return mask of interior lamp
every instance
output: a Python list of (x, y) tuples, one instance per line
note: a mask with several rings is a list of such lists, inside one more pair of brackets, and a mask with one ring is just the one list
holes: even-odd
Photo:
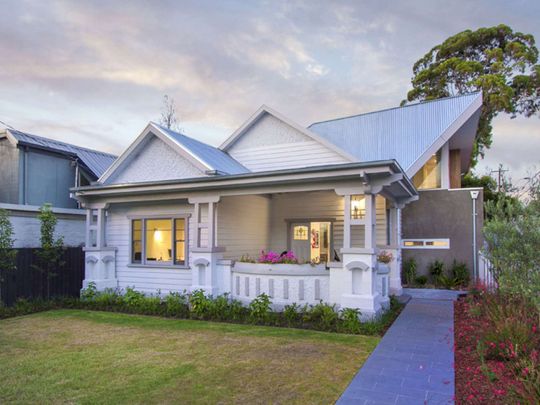
[(365, 216), (365, 197), (362, 195), (352, 195), (351, 198), (351, 219), (363, 219)]
[(155, 228), (154, 230), (154, 234), (153, 236), (155, 241), (157, 242), (161, 242), (162, 240), (162, 233), (159, 229)]

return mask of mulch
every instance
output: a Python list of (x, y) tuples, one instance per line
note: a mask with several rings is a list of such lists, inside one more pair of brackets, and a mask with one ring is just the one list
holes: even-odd
[(514, 402), (509, 398), (508, 390), (513, 378), (511, 372), (506, 369), (503, 362), (494, 360), (488, 360), (485, 365), (492, 377), (492, 382), (482, 368), (481, 360), (477, 350), (477, 346), (480, 332), (488, 326), (486, 321), (469, 315), (469, 303), (463, 298), (455, 302), (454, 312), (455, 354), (455, 395), (456, 404), (506, 404)]

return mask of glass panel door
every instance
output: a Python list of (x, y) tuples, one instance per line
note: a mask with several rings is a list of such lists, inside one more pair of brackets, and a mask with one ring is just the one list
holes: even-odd
[(310, 261), (310, 223), (291, 223), (291, 249), (299, 260), (300, 261)]

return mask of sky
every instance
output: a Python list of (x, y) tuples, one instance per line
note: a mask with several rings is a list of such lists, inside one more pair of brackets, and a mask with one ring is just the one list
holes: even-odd
[[(448, 37), (461, 31), (505, 23), (517, 31), (533, 34), (540, 43), (540, 0), (501, 0), (341, 1), (113, 1), (109, 0), (49, 1), (1, 0), (3, 21), (0, 27), (0, 120), (20, 130), (113, 153), (120, 154), (151, 120), (159, 120), (164, 94), (175, 99), (181, 129), (188, 135), (217, 146), (264, 103), (302, 125), (332, 118), (397, 106), (409, 91), (413, 64), (428, 51)], [(513, 119), (501, 114), (495, 121), (493, 145), (476, 169), (481, 175), (503, 164), (515, 182), (540, 168), (540, 121), (538, 117)]]

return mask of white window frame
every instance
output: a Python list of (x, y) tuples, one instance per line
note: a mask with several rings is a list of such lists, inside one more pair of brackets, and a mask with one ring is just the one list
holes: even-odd
[[(129, 216), (129, 262), (128, 267), (161, 268), (190, 269), (189, 262), (189, 221), (190, 215), (186, 214), (187, 215), (166, 215), (154, 216), (150, 215), (146, 216)], [(146, 261), (146, 220), (161, 220), (171, 220), (172, 229), (171, 234), (172, 261), (168, 262), (164, 262)], [(176, 242), (175, 227), (175, 220), (184, 218), (185, 224), (184, 232), (185, 236), (184, 258), (185, 256), (184, 264), (175, 264), (175, 258), (176, 254), (175, 249)], [(141, 226), (142, 238), (141, 242), (142, 246), (141, 253), (141, 262), (133, 262), (133, 220), (141, 220)]]
[[(402, 249), (431, 249), (446, 250), (450, 249), (450, 238), (410, 238), (408, 239), (402, 239)], [(406, 242), (421, 242), (423, 245), (408, 246), (407, 247)], [(436, 242), (442, 242), (446, 243), (446, 246), (435, 246), (429, 244)]]

